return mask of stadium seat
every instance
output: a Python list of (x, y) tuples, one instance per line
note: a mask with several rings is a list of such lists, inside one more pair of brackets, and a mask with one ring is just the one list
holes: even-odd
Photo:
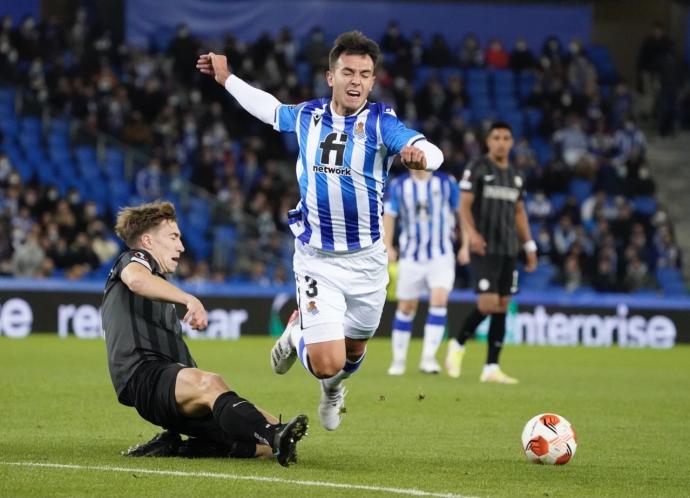
[(580, 204), (589, 197), (591, 196), (593, 189), (593, 185), (591, 181), (583, 179), (575, 179), (570, 182), (569, 187), (570, 195), (574, 196)]
[(520, 99), (525, 102), (531, 93), (537, 78), (535, 74), (531, 72), (523, 71), (520, 75), (518, 87), (518, 91)]
[(675, 268), (671, 268), (665, 267), (663, 268), (658, 268), (655, 273), (657, 281), (661, 285), (679, 283), (683, 283), (683, 277), (681, 271)]
[(524, 112), (525, 116), (525, 122), (528, 135), (531, 136), (538, 133), (540, 127), (543, 120), (543, 113), (540, 109), (532, 108), (526, 108)]
[(302, 85), (307, 85), (311, 84), (312, 76), (312, 68), (308, 62), (298, 62), (295, 67), (295, 71), (298, 81)]
[(4, 116), (0, 118), (0, 130), (5, 136), (10, 137), (16, 137), (19, 133), (19, 127), (17, 121), (14, 117), (8, 117)]
[(614, 83), (619, 79), (619, 77), (609, 51), (605, 46), (599, 45), (590, 45), (586, 51), (588, 57), (597, 70), (598, 78), (600, 82), (609, 84)]
[(443, 85), (448, 85), (450, 79), (455, 76), (459, 77), (461, 80), (463, 77), (462, 72), (459, 68), (455, 67), (445, 67), (440, 70), (440, 74)]
[(632, 201), (633, 208), (635, 212), (646, 217), (652, 216), (657, 210), (657, 202), (655, 198), (650, 196), (637, 196)]
[(422, 65), (417, 68), (415, 72), (414, 85), (416, 90), (419, 90), (424, 87), (424, 86), (431, 77), (437, 75), (437, 70), (433, 66)]
[(552, 207), (552, 212), (557, 213), (561, 211), (565, 204), (568, 196), (564, 193), (560, 192), (554, 192), (549, 197)]

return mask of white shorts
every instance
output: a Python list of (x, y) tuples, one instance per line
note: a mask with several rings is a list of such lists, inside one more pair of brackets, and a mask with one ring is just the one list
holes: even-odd
[(455, 254), (452, 253), (429, 260), (420, 262), (409, 259), (401, 259), (398, 263), (398, 275), (396, 291), (396, 296), (398, 300), (416, 300), (432, 289), (439, 288), (448, 290), (452, 290), (455, 278)]
[(342, 339), (346, 337), (354, 339), (369, 339), (378, 328), (386, 297), (386, 288), (389, 279), (387, 269), (387, 255), (383, 243), (379, 240), (371, 246), (355, 252), (333, 252), (316, 249), (296, 239), (293, 266), (295, 274), (297, 300), (306, 344)]

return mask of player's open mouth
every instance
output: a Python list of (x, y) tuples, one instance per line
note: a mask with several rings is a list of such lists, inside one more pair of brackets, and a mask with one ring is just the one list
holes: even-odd
[(179, 262), (179, 256), (177, 257), (172, 257), (172, 260), (177, 263)]
[(346, 92), (348, 96), (355, 97), (359, 97), (361, 94), (362, 93), (352, 90), (350, 90)]

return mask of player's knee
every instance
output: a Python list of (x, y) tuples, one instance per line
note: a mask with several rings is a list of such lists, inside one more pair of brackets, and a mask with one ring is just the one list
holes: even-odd
[(333, 376), (343, 369), (345, 363), (344, 359), (339, 359), (328, 357), (330, 358), (321, 358), (317, 360), (310, 358), (311, 367), (314, 375), (319, 378), (328, 378)]
[(398, 304), (398, 310), (407, 315), (410, 315), (416, 313), (417, 307), (417, 302), (415, 301), (400, 301)]
[(199, 386), (200, 389), (203, 393), (208, 394), (227, 391), (228, 387), (221, 375), (214, 373), (208, 372), (204, 372), (200, 379)]

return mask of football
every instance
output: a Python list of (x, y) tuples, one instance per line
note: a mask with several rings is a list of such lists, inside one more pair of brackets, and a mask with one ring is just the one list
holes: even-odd
[(577, 446), (575, 430), (569, 422), (562, 416), (551, 413), (542, 413), (529, 420), (522, 431), (522, 446), (528, 460), (537, 464), (560, 465), (568, 463), (573, 458)]

